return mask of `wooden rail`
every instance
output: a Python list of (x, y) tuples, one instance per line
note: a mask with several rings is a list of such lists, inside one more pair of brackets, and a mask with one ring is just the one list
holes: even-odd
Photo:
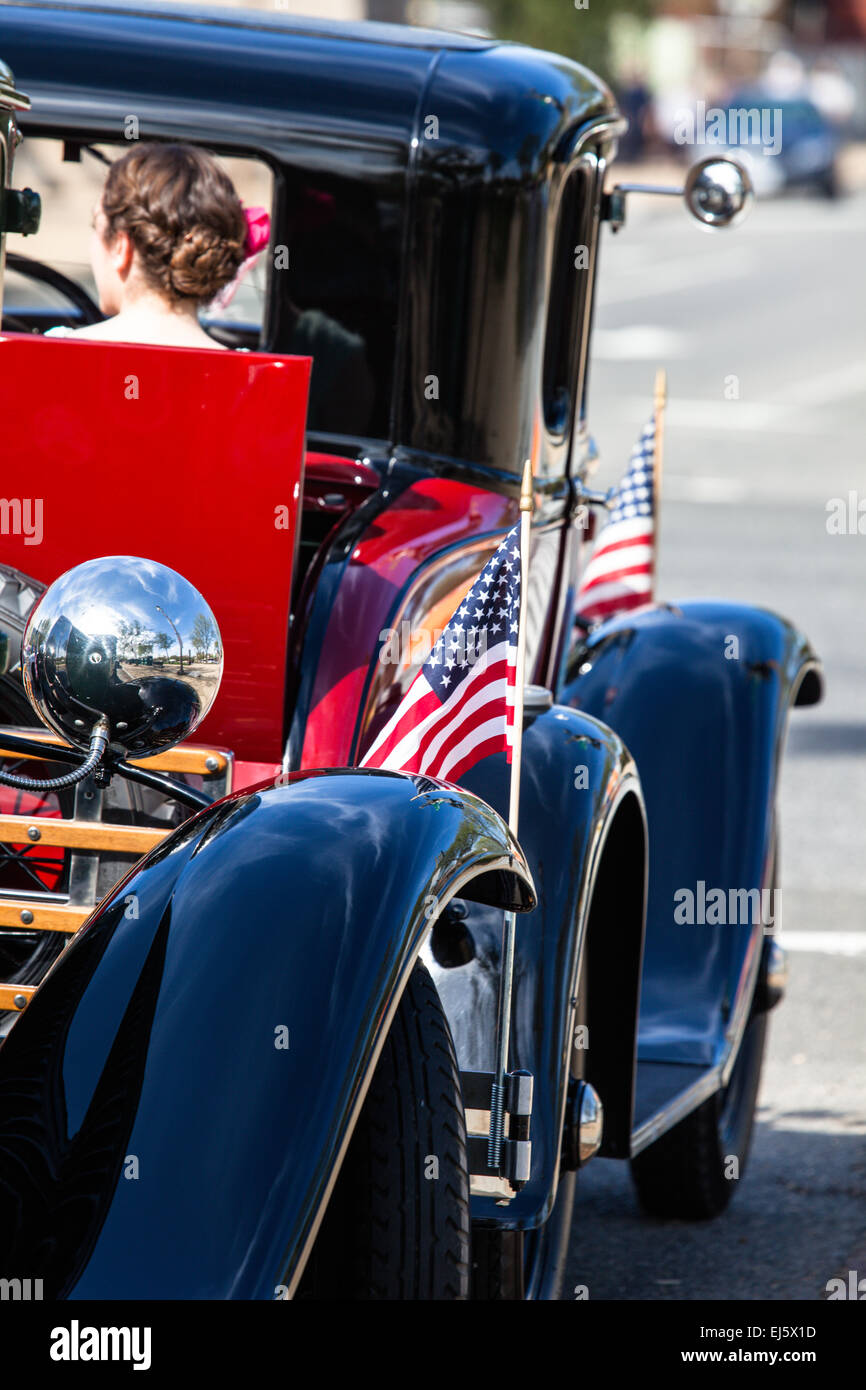
[[(36, 815), (0, 815), (0, 843), (23, 846), (61, 848), (75, 853), (81, 851), (114, 853), (140, 857), (158, 845), (172, 832), (168, 829), (113, 824), (99, 820), (66, 819)], [(56, 931), (70, 939), (93, 912), (95, 902), (45, 902), (38, 892), (29, 897), (4, 895), (0, 889), (0, 930), (16, 929), (26, 932)], [(223, 777), (225, 790), (230, 790), (232, 761), (230, 754), (204, 746), (183, 745), (146, 759), (129, 759), (133, 766), (168, 774)], [(43, 759), (50, 759), (52, 747), (62, 746), (62, 740), (50, 730), (0, 726), (0, 760), (40, 760), (38, 753), (23, 753), (3, 745), (4, 734), (22, 736), (44, 747)], [(0, 1011), (23, 1011), (39, 986), (0, 982)]]
[[(202, 746), (181, 745), (162, 753), (143, 759), (128, 759), (132, 766), (166, 773), (212, 775), (225, 772), (229, 761), (225, 753)], [(47, 730), (0, 726), (0, 759), (23, 760), (37, 758), (37, 754), (23, 753), (2, 746), (3, 733), (14, 733), (27, 739), (45, 745), (48, 750), (53, 746), (64, 746), (58, 736)]]
[(76, 849), (99, 850), (141, 855), (153, 848), (167, 836), (168, 830), (111, 824), (97, 821), (66, 820), (61, 818), (16, 816), (0, 816), (0, 842), (10, 844), (29, 844)]

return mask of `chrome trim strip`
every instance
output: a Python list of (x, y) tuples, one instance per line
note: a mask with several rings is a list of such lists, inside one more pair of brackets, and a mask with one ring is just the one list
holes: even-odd
[(29, 97), (18, 91), (4, 75), (0, 75), (0, 108), (9, 110), (22, 111), (29, 111), (31, 107), (31, 101)]
[(0, 901), (11, 899), (18, 901), (25, 905), (46, 906), (64, 906), (75, 907), (77, 904), (71, 903), (67, 894), (52, 892), (48, 890), (41, 892), (23, 889), (1, 888), (0, 893)]

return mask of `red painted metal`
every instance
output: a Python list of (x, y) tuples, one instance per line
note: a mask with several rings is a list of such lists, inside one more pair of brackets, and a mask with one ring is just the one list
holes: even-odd
[(380, 648), (380, 632), (387, 626), (398, 597), (418, 570), (439, 551), (477, 537), (507, 530), (518, 518), (518, 501), (471, 485), (439, 477), (428, 477), (410, 486), (379, 514), (355, 547), (333, 604), (315, 678), (309, 716), (306, 724), (301, 764), (302, 769), (349, 765), (360, 703), (369, 672)]
[(241, 791), (263, 783), (271, 783), (281, 772), (281, 763), (261, 762), (256, 762), (244, 760), (235, 760), (233, 765), (232, 786), (232, 791)]
[(322, 512), (334, 516), (335, 520), (346, 511), (353, 509), (379, 488), (380, 478), (376, 470), (369, 465), (347, 457), (307, 451), (305, 460), (303, 505), (305, 510)]
[(302, 468), (310, 358), (5, 335), (0, 338), (0, 417), (3, 421), (3, 498), (42, 502), (42, 538), (13, 533), (15, 508), (7, 505), (0, 516), (0, 554), (4, 562), (47, 584), (80, 561), (108, 554), (137, 554), (173, 567), (200, 590), (214, 611), (224, 640), (225, 674), (218, 700), (195, 736), (196, 741), (231, 747), (239, 759), (273, 764), (282, 758), (289, 599)]
[[(67, 850), (61, 846), (50, 846), (31, 842), (5, 845), (0, 850), (0, 891), (9, 890), (32, 892), (35, 886), (31, 872), (42, 888), (50, 892), (60, 889)], [(7, 786), (0, 786), (0, 815), (59, 818), (63, 815), (58, 794), (52, 791), (36, 793)], [(25, 768), (13, 758), (5, 761), (5, 771), (24, 772)], [(50, 774), (45, 772), (43, 764), (36, 776), (58, 775), (59, 768), (55, 765)]]
[(305, 455), (305, 476), (307, 480), (313, 479), (324, 482), (342, 483), (366, 486), (368, 490), (375, 490), (379, 484), (379, 474), (372, 466), (348, 456), (312, 451), (307, 451)]

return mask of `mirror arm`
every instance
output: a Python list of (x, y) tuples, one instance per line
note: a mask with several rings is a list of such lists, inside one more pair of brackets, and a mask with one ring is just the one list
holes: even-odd
[(627, 194), (631, 193), (648, 194), (683, 198), (689, 212), (704, 226), (714, 228), (733, 226), (746, 215), (754, 198), (753, 186), (745, 166), (731, 157), (710, 156), (693, 165), (688, 172), (683, 187), (645, 183), (619, 183), (602, 195), (601, 216), (616, 232), (625, 222)]
[(684, 186), (659, 185), (638, 183), (624, 183), (615, 185), (613, 193), (638, 193), (681, 197), (685, 191)]
[[(213, 804), (213, 798), (207, 794), (176, 780), (169, 775), (133, 766), (109, 754), (102, 759), (104, 769), (150, 789), (156, 790), (194, 810), (198, 810)], [(49, 745), (37, 740), (4, 732), (2, 736), (2, 748), (13, 753), (19, 753), (46, 760), (72, 763), (79, 769), (85, 755), (68, 745)], [(49, 787), (49, 783), (40, 781), (34, 785), (39, 788)]]
[(204, 791), (200, 791), (165, 774), (130, 765), (121, 761), (107, 762), (107, 766), (114, 772), (140, 785), (156, 790), (194, 810), (199, 810), (214, 804), (214, 799)]
[(601, 219), (608, 222), (615, 233), (624, 225), (626, 218), (626, 195), (630, 193), (652, 194), (666, 196), (682, 197), (685, 191), (684, 186), (667, 186), (637, 183), (620, 183), (602, 194)]
[(69, 763), (79, 765), (85, 756), (82, 752), (66, 744), (50, 745), (27, 736), (4, 732), (0, 740), (3, 750), (39, 758), (48, 761)]

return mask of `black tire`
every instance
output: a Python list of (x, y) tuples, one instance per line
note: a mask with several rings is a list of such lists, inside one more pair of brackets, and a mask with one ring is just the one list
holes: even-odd
[(459, 1074), (450, 1031), (437, 991), (428, 970), (419, 962), (412, 973), (381, 1055), (297, 1297), (352, 1300), (467, 1300), (470, 1280), (469, 1183), (465, 1123)]
[(472, 1232), (472, 1299), (480, 1301), (522, 1301), (525, 1295), (524, 1272), (524, 1231), (477, 1227)]
[(826, 198), (832, 200), (838, 199), (841, 195), (842, 189), (837, 169), (834, 164), (823, 174), (819, 182), (819, 191)]

